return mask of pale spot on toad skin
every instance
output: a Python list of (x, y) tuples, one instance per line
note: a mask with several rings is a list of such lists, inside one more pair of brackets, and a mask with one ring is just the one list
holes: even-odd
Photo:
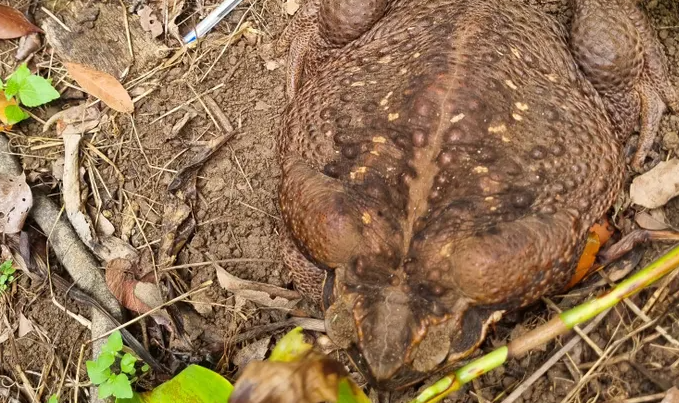
[(515, 120), (520, 121), (524, 120), (522, 119), (524, 118), (520, 115), (516, 113), (513, 113), (512, 116)]
[(520, 54), (519, 50), (513, 47), (512, 46), (511, 51), (515, 57), (519, 59), (521, 58), (521, 54)]
[(453, 247), (453, 243), (451, 242), (446, 244), (440, 249), (439, 254), (440, 256), (445, 257), (450, 257), (452, 253)]
[(483, 166), (478, 166), (473, 169), (475, 173), (481, 174), (482, 173), (486, 173), (489, 171), (487, 167)]
[(488, 201), (493, 201), (494, 199), (494, 197), (490, 196), (487, 197), (483, 200)]
[(501, 140), (506, 143), (508, 143), (512, 141), (508, 138), (504, 136), (502, 136)]
[(392, 61), (392, 57), (390, 55), (386, 55), (377, 60), (378, 63), (383, 64), (388, 64)]
[(515, 104), (516, 108), (520, 110), (521, 111), (526, 111), (529, 109), (527, 104), (520, 102), (516, 102)]
[(388, 115), (388, 119), (389, 121), (393, 121), (399, 118), (399, 113), (391, 113)]
[(357, 174), (365, 174), (367, 171), (367, 167), (363, 166), (364, 167), (360, 167), (350, 173), (350, 177), (352, 180), (357, 178)]
[(406, 68), (402, 68), (399, 72), (400, 75), (404, 75), (408, 73), (408, 70)]
[(352, 82), (351, 87), (361, 87), (365, 86), (365, 82), (359, 81), (353, 83)]
[(547, 74), (546, 77), (552, 82), (558, 82), (558, 75), (554, 73), (550, 74)]
[(378, 151), (373, 150), (369, 152), (371, 153), (370, 154), (377, 156), (379, 156), (380, 155)]
[(416, 59), (420, 57), (421, 55), (421, 53), (417, 52), (414, 55), (413, 53), (413, 58)]
[(518, 87), (513, 82), (513, 81), (508, 79), (508, 80), (505, 81), (505, 84), (510, 88), (514, 90), (518, 89)]
[(450, 119), (451, 124), (452, 123), (456, 123), (464, 119), (465, 115), (464, 113), (461, 113)]
[(377, 137), (373, 137), (372, 140), (373, 142), (381, 144), (385, 144), (386, 142), (386, 138), (381, 136), (375, 136)]
[(496, 211), (497, 209), (497, 207), (495, 206), (493, 206), (488, 210), (492, 211)]
[(505, 124), (501, 124), (497, 126), (492, 126), (488, 128), (488, 132), (491, 133), (501, 133), (506, 132), (506, 126)]
[(393, 95), (393, 91), (391, 91), (380, 101), (380, 105), (383, 106), (385, 106), (388, 102), (389, 98)]
[(372, 220), (372, 218), (370, 214), (366, 212), (365, 211), (362, 215), (362, 222), (366, 225), (367, 225), (371, 224)]

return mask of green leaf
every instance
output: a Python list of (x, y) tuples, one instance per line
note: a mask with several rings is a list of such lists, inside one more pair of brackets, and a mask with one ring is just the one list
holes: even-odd
[(107, 381), (111, 377), (111, 372), (109, 367), (102, 368), (97, 361), (87, 361), (86, 365), (88, 376), (93, 384), (99, 385)]
[(113, 380), (115, 379), (113, 375), (103, 383), (101, 383), (98, 387), (99, 390), (98, 395), (100, 399), (105, 399), (113, 395), (114, 395), (115, 388), (114, 385)]
[(304, 340), (303, 330), (301, 327), (297, 327), (288, 333), (276, 344), (269, 359), (271, 361), (288, 362), (295, 361), (309, 351), (313, 346)]
[(26, 64), (27, 63), (22, 63), (9, 78), (6, 84), (5, 93), (7, 100), (18, 94), (25, 82), (28, 77), (31, 76), (31, 73)]
[(127, 399), (133, 397), (133, 392), (131, 386), (130, 380), (128, 378), (125, 374), (117, 374), (113, 380), (113, 395), (118, 398)]
[(53, 88), (49, 81), (42, 77), (36, 75), (28, 76), (19, 90), (19, 99), (22, 104), (28, 107), (34, 107), (42, 105), (59, 98), (60, 94)]
[(114, 352), (106, 351), (102, 351), (97, 359), (97, 364), (102, 370), (105, 368), (109, 368), (115, 361), (116, 356)]
[(349, 379), (345, 378), (340, 380), (338, 388), (338, 398), (337, 403), (370, 403), (369, 399), (361, 389), (355, 385), (353, 385)]
[(142, 372), (146, 373), (147, 372), (148, 372), (150, 368), (148, 364), (144, 364), (141, 368)]
[(9, 275), (3, 274), (1, 275), (0, 276), (0, 283), (5, 284), (7, 282), (8, 276)]
[(231, 383), (217, 373), (206, 368), (195, 365), (190, 365), (176, 376), (172, 379), (162, 384), (150, 392), (137, 393), (130, 399), (118, 399), (116, 403), (169, 403), (180, 402), (203, 403), (221, 403), (228, 402), (230, 396), (233, 389)]
[(12, 268), (12, 260), (5, 260), (0, 266), (0, 272), (4, 273), (6, 271)]
[(54, 395), (51, 395), (48, 401), (48, 403), (58, 403), (58, 396), (56, 394), (52, 394)]
[(24, 120), (30, 116), (17, 105), (8, 105), (5, 109), (4, 113), (7, 119), (7, 124), (12, 125), (20, 122)]
[(121, 369), (122, 371), (131, 375), (134, 375), (136, 371), (134, 367), (137, 360), (134, 356), (128, 353), (126, 353), (122, 358), (120, 363)]
[(109, 336), (106, 344), (102, 348), (102, 352), (110, 352), (114, 353), (118, 352), (122, 349), (123, 345), (122, 336), (120, 332), (116, 331)]

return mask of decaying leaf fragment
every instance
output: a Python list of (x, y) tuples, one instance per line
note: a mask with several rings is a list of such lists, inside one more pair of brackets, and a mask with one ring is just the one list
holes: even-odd
[(630, 196), (633, 203), (651, 209), (661, 207), (673, 198), (679, 195), (679, 159), (660, 162), (656, 167), (634, 179), (630, 188)]
[(0, 5), (0, 39), (12, 39), (21, 37), (33, 33), (42, 33), (42, 30), (27, 20), (23, 13), (11, 7), (3, 5)]
[(248, 365), (235, 385), (229, 403), (282, 403), (289, 402), (308, 403), (337, 402), (341, 400), (345, 402), (366, 403), (370, 401), (360, 389), (350, 379), (346, 370), (342, 364), (315, 350), (311, 344), (306, 342), (301, 328), (297, 327), (284, 336), (277, 344), (268, 361), (254, 361)]
[(18, 176), (8, 175), (0, 176), (0, 233), (13, 234), (20, 232), (23, 227), (27, 215), (33, 204), (32, 194), (30, 188), (26, 182), (26, 177), (24, 173)]
[(156, 38), (163, 33), (163, 28), (161, 23), (153, 12), (152, 8), (146, 5), (138, 11), (141, 26), (144, 31), (150, 32), (152, 37)]
[(74, 63), (64, 62), (70, 76), (89, 94), (98, 98), (108, 106), (116, 111), (124, 113), (130, 113), (134, 112), (134, 104), (128, 93), (119, 81), (111, 75), (80, 64)]

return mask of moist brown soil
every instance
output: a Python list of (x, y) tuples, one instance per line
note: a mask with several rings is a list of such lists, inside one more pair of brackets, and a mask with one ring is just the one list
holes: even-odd
[[(177, 256), (178, 265), (225, 259), (263, 259), (257, 263), (244, 261), (222, 264), (229, 273), (245, 279), (293, 288), (280, 258), (278, 234), (282, 224), (275, 199), (280, 175), (275, 153), (280, 117), (285, 104), (285, 67), (271, 62), (283, 60), (273, 53), (274, 43), (290, 19), (281, 9), (281, 0), (246, 0), (197, 48), (180, 57), (176, 64), (153, 75), (134, 90), (138, 94), (156, 88), (136, 104), (134, 119), (106, 110), (111, 119), (91, 141), (116, 167), (89, 152), (87, 169), (97, 168), (95, 185), (103, 202), (102, 209), (119, 232), (130, 215), (129, 204), (139, 205), (136, 216), (142, 230), (134, 228), (129, 242), (142, 253), (156, 251), (162, 234), (162, 213), (173, 197), (167, 189), (176, 172), (195, 156), (194, 146), (222, 134), (200, 102), (186, 102), (223, 83), (222, 87), (210, 93), (236, 129), (236, 135), (203, 165), (197, 182), (198, 200), (193, 210), (197, 224), (195, 234)], [(33, 324), (35, 331), (0, 344), (0, 389), (8, 388), (11, 396), (22, 396), (16, 385), (19, 367), (35, 389), (41, 384), (43, 402), (65, 380), (61, 401), (72, 401), (77, 365), (81, 384), (86, 377), (84, 361), (91, 354), (87, 348), (79, 365), (80, 348), (89, 338), (89, 330), (55, 306), (49, 285), (22, 277), (3, 298), (2, 307), (10, 325), (18, 325), (22, 314)], [(286, 329), (234, 344), (231, 338), (257, 326), (285, 321), (289, 313), (244, 302), (218, 286), (215, 270), (209, 266), (173, 270), (174, 297), (211, 279), (215, 282), (193, 305), (200, 313), (180, 304), (190, 345), (170, 338), (162, 350), (152, 343), (151, 351), (174, 370), (194, 361), (234, 378), (239, 368), (233, 361), (245, 347), (257, 342), (272, 345)], [(603, 402), (656, 394), (679, 384), (679, 347), (661, 337), (647, 341), (652, 329), (631, 338), (616, 354), (635, 353), (628, 359), (599, 368), (574, 397), (580, 401)], [(478, 379), (455, 396), (443, 400), (450, 402), (500, 401), (573, 337), (567, 336)], [(9, 136), (27, 172), (53, 188), (54, 201), (59, 202), (59, 185), (53, 174), (64, 148), (53, 129), (43, 133), (41, 124), (33, 121), (22, 124)], [(518, 402), (561, 402), (587, 371), (587, 364), (599, 358), (593, 349), (582, 343), (554, 366), (520, 397)], [(669, 57), (674, 82), (679, 86), (679, 4), (673, 0), (652, 0), (644, 2)], [(542, 303), (509, 315), (494, 329), (481, 350), (485, 353), (548, 320), (555, 313)], [(613, 340), (639, 327), (640, 320), (628, 307), (619, 306), (589, 336), (602, 350)], [(674, 337), (679, 339), (679, 312), (675, 295), (679, 282), (668, 285), (672, 298), (659, 301), (648, 314)], [(654, 150), (658, 160), (675, 156), (678, 148), (672, 141), (679, 131), (679, 115), (666, 115)], [(568, 23), (570, 18), (568, 0), (525, 0)], [(0, 72), (4, 79), (14, 67), (14, 41), (0, 41)], [(589, 298), (593, 290), (584, 288), (552, 300), (564, 310)], [(225, 48), (224, 43), (242, 18), (256, 30)], [(53, 297), (73, 313), (88, 317), (89, 308), (55, 291)], [(679, 229), (679, 201), (673, 200), (664, 209), (669, 225)], [(641, 264), (648, 262), (668, 249), (665, 244), (647, 245)], [(403, 402), (412, 397), (416, 389), (380, 396), (381, 401)], [(628, 208), (616, 216), (616, 226), (630, 229), (634, 212)], [(197, 114), (175, 135), (172, 128), (191, 109)], [(652, 288), (631, 299), (642, 308), (657, 288)], [(66, 104), (62, 103), (35, 111), (44, 120)], [(150, 66), (133, 66), (127, 79), (138, 77), (150, 70)], [(32, 62), (45, 66), (50, 60), (49, 50), (42, 50)], [(159, 339), (159, 327), (146, 320), (150, 340)], [(160, 42), (176, 47), (176, 40), (161, 38)], [(141, 338), (139, 324), (129, 329)], [(80, 399), (86, 399), (86, 388), (80, 388)], [(25, 4), (11, 0), (11, 5), (21, 8)], [(159, 120), (159, 116), (185, 105)], [(85, 100), (68, 100), (73, 106)], [(205, 8), (218, 3), (206, 0)], [(64, 273), (56, 264), (55, 273)], [(157, 8), (162, 2), (149, 3)], [(152, 378), (146, 386), (155, 386)]]

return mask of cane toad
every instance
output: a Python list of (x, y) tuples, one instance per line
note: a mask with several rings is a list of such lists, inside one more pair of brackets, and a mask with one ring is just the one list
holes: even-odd
[(528, 305), (544, 295), (562, 290), (572, 277), (590, 227), (612, 205), (623, 184), (625, 161), (622, 146), (640, 121), (640, 141), (631, 165), (640, 170), (667, 107), (677, 108), (677, 96), (668, 79), (665, 56), (649, 24), (633, 0), (574, 0), (574, 17), (569, 35), (554, 19), (517, 0), (309, 0), (283, 36), (290, 45), (288, 86), (291, 102), (286, 110), (279, 144), (282, 170), (280, 207), (284, 221), (285, 263), (291, 268), (296, 287), (323, 305), (328, 336), (339, 346), (346, 349), (361, 372), (378, 388), (393, 389), (411, 384), (468, 356), (483, 341), (489, 325), (499, 319), (504, 311)]

